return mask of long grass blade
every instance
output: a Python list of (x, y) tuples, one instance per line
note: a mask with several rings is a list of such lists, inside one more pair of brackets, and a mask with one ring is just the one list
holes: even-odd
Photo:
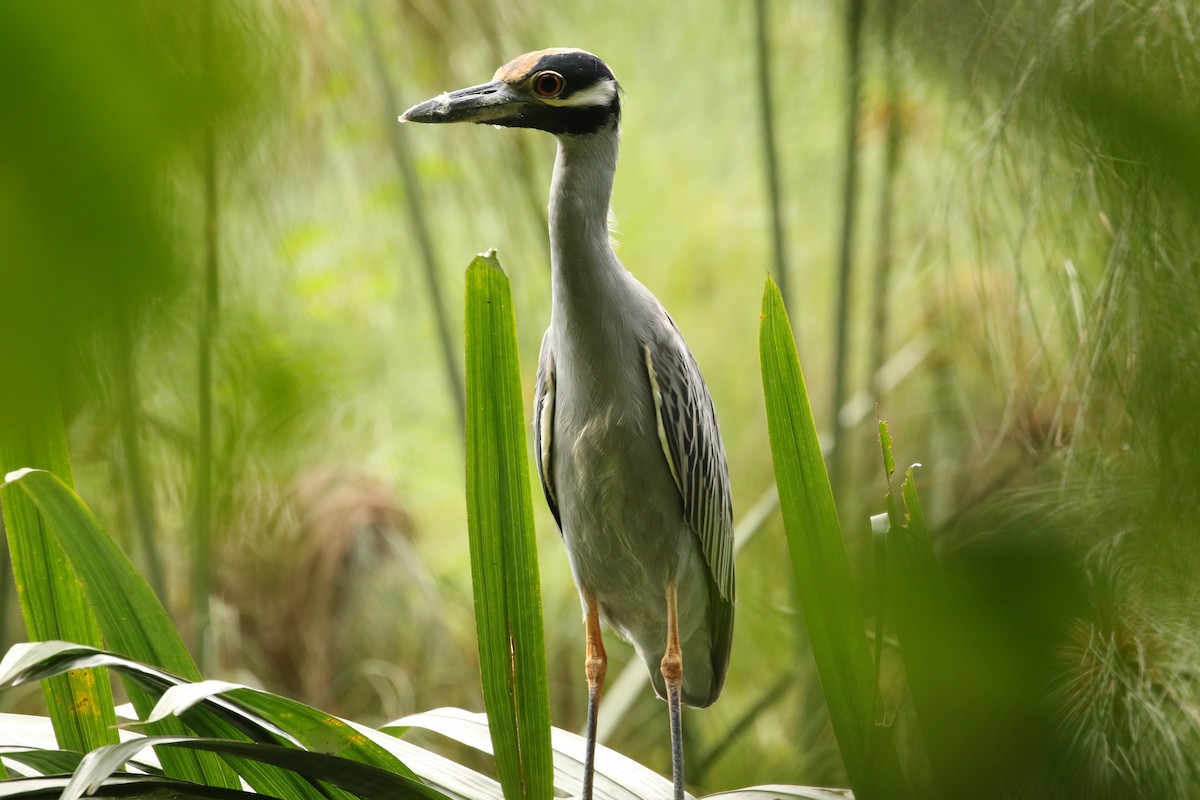
[(506, 798), (550, 798), (552, 793), (552, 766), (548, 696), (539, 579), (515, 325), (508, 282), (493, 253), (475, 258), (466, 275), (467, 506), (473, 582), (484, 698), (498, 769)]
[(894, 746), (886, 736), (880, 736), (873, 721), (877, 691), (873, 666), (836, 509), (783, 300), (773, 282), (768, 278), (764, 294), (760, 332), (760, 358), (770, 440), (781, 505), (798, 593), (824, 696), (852, 786), (859, 797), (902, 797), (907, 795)]
[[(451, 330), (449, 315), (441, 289), (442, 273), (434, 244), (433, 228), (426, 214), (426, 203), (416, 164), (404, 131), (395, 121), (393, 112), (384, 116), (389, 122), (389, 143), (404, 191), (410, 231), (417, 246), (425, 285), (434, 319), (441, 351), (444, 372), (451, 403), (457, 412), (456, 421), (460, 435), (465, 414), (463, 379)], [(359, 4), (372, 65), (379, 85), (382, 104), (388, 109), (402, 109), (392, 70), (384, 60), (384, 46), (380, 40), (371, 2), (365, 0)]]

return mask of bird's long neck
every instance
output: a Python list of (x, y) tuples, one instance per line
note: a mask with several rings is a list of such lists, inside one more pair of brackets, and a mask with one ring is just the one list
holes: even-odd
[(600, 305), (613, 297), (626, 275), (612, 250), (609, 237), (608, 216), (618, 150), (618, 132), (615, 124), (588, 135), (558, 137), (558, 149), (551, 186), (549, 209), (549, 232), (551, 247), (554, 319), (571, 319), (575, 324), (604, 313)]

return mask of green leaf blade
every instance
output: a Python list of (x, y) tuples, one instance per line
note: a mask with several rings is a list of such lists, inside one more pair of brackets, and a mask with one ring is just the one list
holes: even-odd
[[(889, 563), (893, 566), (889, 580), (889, 591), (897, 641), (921, 735), (934, 781), (945, 796), (957, 795), (961, 787), (961, 761), (955, 757), (963, 739), (953, 713), (946, 712), (957, 703), (947, 703), (946, 699), (960, 684), (955, 673), (971, 661), (962, 650), (961, 630), (965, 621), (953, 610), (961, 607), (950, 594), (939, 569), (915, 484), (914, 467), (908, 467), (899, 491), (904, 507), (903, 513), (891, 490), (886, 497), (890, 526), (887, 536)], [(885, 459), (889, 457), (891, 441), (884, 441)]]
[[(149, 775), (119, 775), (111, 778), (95, 792), (94, 797), (116, 797), (132, 800), (143, 798), (147, 800), (228, 800), (262, 800), (262, 795), (253, 793)], [(7, 800), (57, 800), (70, 781), (68, 777), (55, 777), (26, 778), (0, 782), (0, 798)]]
[[(0, 685), (21, 685), (80, 668), (106, 667), (120, 674), (130, 689), (138, 688), (146, 697), (157, 697), (196, 685), (153, 666), (115, 654), (65, 642), (39, 642), (15, 644), (0, 662)], [(202, 766), (209, 760), (218, 767), (216, 777), (223, 779), (227, 774), (240, 776), (260, 794), (292, 800), (350, 800), (340, 789), (320, 786), (294, 771), (280, 768), (262, 760), (247, 759), (225, 751), (220, 757), (206, 753), (165, 749), (157, 753), (164, 766), (180, 761), (180, 755), (190, 753)], [(192, 705), (165, 703), (185, 718), (188, 726), (204, 738), (243, 739), (250, 743), (291, 746), (293, 738), (285, 731), (256, 715), (209, 693)], [(168, 736), (191, 738), (181, 721), (174, 718), (140, 726), (153, 733), (169, 726), (179, 731)], [(226, 788), (202, 775), (202, 780), (189, 783), (217, 788)], [(294, 747), (297, 752), (306, 753), (310, 751)]]
[[(76, 575), (107, 648), (191, 680), (198, 680), (199, 672), (161, 603), (116, 543), (107, 535), (81, 499), (54, 474), (40, 470), (23, 470), (17, 475), (10, 475), (5, 489), (12, 494), (20, 494), (35, 507)], [(209, 754), (177, 751), (162, 753), (164, 772), (172, 777), (232, 788), (238, 787), (237, 777), (218, 758)], [(128, 686), (130, 698), (140, 714), (147, 714), (155, 703), (151, 697), (135, 686)], [(163, 720), (153, 731), (169, 736), (186, 732), (185, 727), (177, 720)], [(111, 714), (111, 692), (107, 703)]]
[(854, 792), (862, 798), (907, 795), (893, 743), (874, 725), (877, 689), (869, 646), (831, 489), (788, 318), (777, 286), (768, 278), (764, 293), (760, 334), (760, 358), (770, 440), (780, 500), (797, 589), (820, 680), (838, 742)]
[[(264, 743), (219, 739), (169, 736), (132, 739), (117, 745), (111, 745), (88, 754), (63, 792), (62, 800), (77, 800), (85, 795), (91, 795), (111, 780), (117, 770), (146, 747), (185, 748), (212, 752), (269, 765), (297, 777), (296, 785), (315, 782), (327, 783), (364, 800), (442, 800), (443, 796), (413, 777), (403, 776), (378, 767), (338, 756)], [(281, 797), (297, 797), (283, 784)]]
[[(30, 640), (71, 640), (101, 646), (101, 634), (72, 568), (35, 503), (22, 492), (0, 482), (0, 509), (3, 513), (17, 595)], [(45, 700), (61, 747), (81, 751), (116, 742), (112, 692), (105, 672), (86, 671), (57, 677), (43, 685)], [(35, 465), (51, 469), (71, 480), (70, 461), (56, 392), (47, 384), (39, 388), (45, 403), (33, 408), (27, 403), (3, 402), (3, 425), (0, 429), (0, 480), (7, 472)]]
[(507, 279), (493, 253), (475, 258), (466, 275), (466, 373), (467, 511), (484, 700), (504, 796), (544, 799), (552, 796), (552, 764), (549, 709), (539, 580), (515, 322)]
[(408, 778), (417, 779), (416, 775), (396, 757), (360, 733), (346, 721), (293, 700), (266, 692), (243, 687), (227, 692), (226, 697), (237, 705), (261, 715), (264, 719), (285, 729), (310, 750), (337, 755), (390, 771)]

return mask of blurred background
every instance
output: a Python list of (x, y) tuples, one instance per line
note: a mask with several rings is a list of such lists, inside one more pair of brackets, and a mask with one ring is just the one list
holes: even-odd
[[(77, 489), (138, 565), (179, 623), (206, 675), (249, 682), (372, 724), (446, 704), (481, 709), (465, 524), (460, 380), (463, 272), (474, 254), (494, 246), (511, 279), (528, 391), (550, 306), (545, 207), (555, 142), (540, 132), (396, 125), (402, 110), (441, 91), (479, 83), (516, 54), (549, 46), (582, 46), (607, 60), (624, 87), (623, 146), (613, 201), (620, 258), (670, 309), (708, 378), (729, 456), (739, 537), (737, 634), (725, 694), (714, 708), (685, 714), (689, 782), (704, 792), (763, 783), (847, 785), (798, 612), (777, 512), (756, 353), (760, 294), (768, 273), (783, 285), (870, 625), (881, 611), (868, 517), (882, 511), (885, 483), (876, 435), (876, 415), (889, 421), (900, 463), (921, 462), (917, 480), (955, 602), (929, 623), (930, 652), (945, 678), (940, 718), (917, 720), (890, 634), (881, 641), (884, 710), (911, 770), (950, 797), (1200, 797), (1199, 584), (1200, 489), (1200, 10), (1185, 0), (842, 0), (546, 3), (535, 0), (293, 0), (175, 4), (0, 4), (0, 426), (62, 406)], [(580, 730), (585, 708), (580, 610), (553, 520), (536, 496), (554, 724)], [(608, 744), (665, 773), (670, 762), (665, 710), (614, 636), (603, 724)], [(10, 576), (0, 596), (6, 644), (24, 639)], [(37, 697), (8, 692), (0, 702), (19, 709)]]

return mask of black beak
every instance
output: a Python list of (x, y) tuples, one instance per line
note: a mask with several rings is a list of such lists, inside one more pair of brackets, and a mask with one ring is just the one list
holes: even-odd
[(507, 83), (498, 80), (492, 82), (443, 94), (412, 107), (398, 118), (400, 122), (444, 123), (457, 122), (494, 123), (512, 115), (523, 101)]

